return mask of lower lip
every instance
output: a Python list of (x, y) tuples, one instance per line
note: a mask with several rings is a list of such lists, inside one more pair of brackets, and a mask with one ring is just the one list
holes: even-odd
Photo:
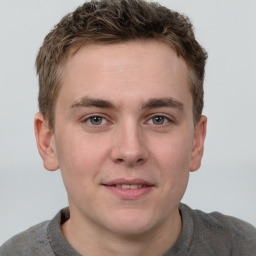
[(122, 199), (131, 200), (139, 199), (140, 198), (148, 194), (153, 188), (153, 186), (147, 186), (135, 189), (123, 189), (113, 186), (103, 186), (106, 188), (115, 195)]

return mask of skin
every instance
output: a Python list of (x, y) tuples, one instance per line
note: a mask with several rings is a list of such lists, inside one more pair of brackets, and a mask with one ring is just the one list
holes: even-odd
[[(206, 117), (202, 116), (197, 125), (193, 123), (192, 98), (189, 88), (188, 68), (184, 60), (176, 54), (174, 50), (162, 43), (154, 41), (133, 41), (133, 42), (110, 45), (91, 45), (81, 49), (73, 56), (68, 59), (64, 67), (62, 86), (56, 105), (54, 134), (48, 127), (47, 122), (39, 112), (35, 118), (35, 127), (38, 149), (43, 159), (45, 168), (52, 171), (60, 168), (68, 195), (71, 217), (62, 227), (63, 234), (72, 246), (82, 255), (162, 255), (175, 243), (182, 229), (182, 223), (178, 208), (179, 203), (186, 189), (190, 171), (195, 171), (200, 167), (206, 130)], [(150, 183), (150, 189), (138, 197), (124, 198), (114, 193), (105, 185), (116, 179), (123, 179), (127, 180), (140, 179)]]

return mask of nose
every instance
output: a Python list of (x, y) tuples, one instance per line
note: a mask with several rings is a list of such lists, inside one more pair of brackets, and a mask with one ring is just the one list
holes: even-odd
[(116, 163), (121, 163), (131, 167), (141, 164), (145, 163), (147, 160), (149, 155), (147, 146), (146, 145), (146, 140), (140, 127), (136, 124), (125, 124), (121, 125), (117, 128), (115, 133), (113, 137), (111, 155), (112, 160)]

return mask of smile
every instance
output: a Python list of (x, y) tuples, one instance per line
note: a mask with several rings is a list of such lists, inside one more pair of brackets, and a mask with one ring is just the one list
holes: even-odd
[(118, 179), (120, 180), (115, 180), (110, 182), (106, 184), (101, 184), (109, 191), (114, 195), (122, 199), (131, 200), (138, 199), (145, 196), (150, 193), (155, 186), (152, 184), (144, 180), (138, 180), (140, 179), (134, 180), (130, 180)]
[(119, 184), (115, 185), (112, 185), (118, 188), (125, 189), (136, 189), (148, 186), (146, 185), (141, 185), (131, 184), (133, 185), (125, 184)]

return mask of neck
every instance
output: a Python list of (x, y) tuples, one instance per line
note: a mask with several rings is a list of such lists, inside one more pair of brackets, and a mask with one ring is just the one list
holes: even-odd
[(109, 256), (117, 256), (121, 255), (126, 256), (161, 256), (173, 246), (177, 239), (182, 229), (182, 221), (178, 210), (166, 221), (146, 232), (142, 234), (132, 235), (126, 235), (114, 234), (108, 231), (100, 230), (96, 227), (85, 224), (81, 225), (82, 221), (74, 221), (71, 213), (71, 218), (62, 225), (62, 231), (65, 237), (72, 247), (82, 255), (91, 255), (98, 256), (102, 255)]

